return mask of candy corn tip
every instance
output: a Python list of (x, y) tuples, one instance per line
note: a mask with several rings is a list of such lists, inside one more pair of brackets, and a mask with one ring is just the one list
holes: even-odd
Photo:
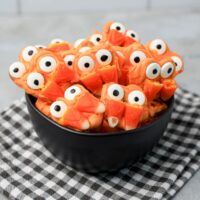
[(126, 131), (131, 130), (135, 129), (134, 128), (129, 126), (126, 126), (125, 129)]
[(119, 119), (116, 117), (108, 117), (108, 123), (111, 128), (113, 128), (117, 126), (119, 122)]
[(104, 113), (105, 111), (105, 105), (104, 104), (100, 102), (97, 108), (96, 112), (99, 113)]
[(82, 130), (86, 130), (90, 128), (90, 125), (88, 121), (84, 121), (82, 125)]

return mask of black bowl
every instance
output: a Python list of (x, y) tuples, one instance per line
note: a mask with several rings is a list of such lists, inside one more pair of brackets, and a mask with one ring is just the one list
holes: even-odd
[(62, 161), (62, 163), (69, 165), (75, 169), (91, 173), (104, 172), (113, 172), (123, 167), (129, 166), (144, 157), (147, 152), (151, 151), (153, 147), (158, 141), (167, 127), (173, 109), (174, 97), (169, 101), (167, 110), (162, 113), (156, 120), (149, 124), (134, 130), (111, 133), (89, 133), (76, 131), (68, 128), (63, 127), (58, 124), (47, 117), (39, 111), (37, 109), (34, 104), (36, 99), (30, 95), (26, 94), (27, 107), (35, 130), (46, 148), (57, 158)]

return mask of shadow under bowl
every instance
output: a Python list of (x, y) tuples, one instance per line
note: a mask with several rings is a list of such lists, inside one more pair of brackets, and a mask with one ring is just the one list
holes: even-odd
[(35, 106), (36, 99), (30, 95), (26, 94), (26, 98), (27, 106), (33, 126), (35, 130), (45, 147), (58, 159), (64, 164), (68, 165), (78, 170), (84, 171), (88, 173), (110, 172), (114, 172), (124, 167), (130, 166), (130, 165), (135, 163), (144, 157), (146, 153), (150, 152), (156, 143), (157, 143), (164, 132), (170, 119), (173, 108), (174, 101), (174, 97), (167, 102), (168, 107), (159, 117), (149, 124), (133, 130), (110, 133), (101, 133), (81, 132), (64, 127), (58, 124), (40, 112)]

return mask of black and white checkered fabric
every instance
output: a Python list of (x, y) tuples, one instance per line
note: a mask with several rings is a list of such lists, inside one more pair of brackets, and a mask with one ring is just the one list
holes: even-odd
[(158, 145), (142, 160), (134, 166), (120, 170), (117, 174), (103, 174), (96, 176), (85, 174), (63, 165), (43, 146), (33, 129), (29, 119), (24, 99), (16, 102), (2, 113), (0, 117), (0, 192), (11, 199), (40, 199), (51, 200), (56, 199), (78, 200), (103, 199), (101, 200), (111, 199), (115, 200), (160, 199), (170, 199), (198, 169), (200, 166), (200, 97), (183, 90), (178, 90), (176, 94), (176, 99), (171, 121), (164, 135), (160, 140)]

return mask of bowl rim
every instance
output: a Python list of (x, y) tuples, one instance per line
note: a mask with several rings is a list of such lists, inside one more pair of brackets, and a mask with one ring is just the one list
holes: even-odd
[(138, 132), (142, 132), (142, 131), (151, 127), (155, 125), (154, 124), (158, 123), (160, 119), (166, 115), (172, 108), (174, 104), (175, 98), (174, 96), (167, 101), (168, 102), (168, 106), (166, 110), (157, 118), (150, 123), (141, 127), (134, 129), (133, 129), (126, 131), (124, 130), (116, 132), (92, 132), (83, 132), (68, 128), (61, 125), (51, 119), (45, 115), (35, 107), (36, 106), (32, 103), (31, 98), (36, 98), (31, 95), (26, 93), (25, 94), (26, 103), (28, 103), (32, 108), (35, 111), (41, 116), (43, 117), (49, 122), (59, 128), (67, 132), (67, 134), (75, 134), (80, 136), (84, 136), (101, 137), (111, 137), (115, 136), (122, 135), (134, 134)]

